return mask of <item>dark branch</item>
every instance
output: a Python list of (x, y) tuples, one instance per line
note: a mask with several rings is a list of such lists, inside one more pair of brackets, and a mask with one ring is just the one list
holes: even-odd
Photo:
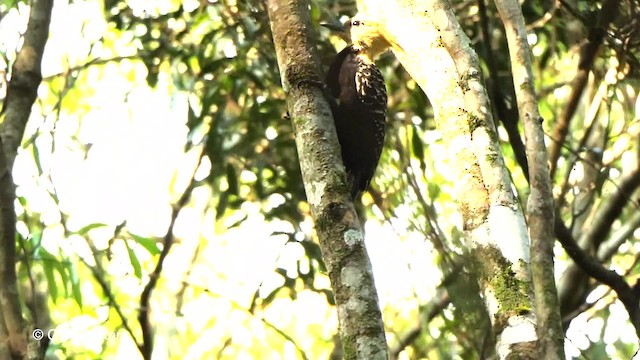
[(594, 222), (590, 225), (589, 230), (585, 235), (585, 241), (580, 243), (593, 244), (595, 250), (606, 238), (607, 234), (611, 231), (611, 227), (615, 220), (618, 219), (624, 208), (632, 199), (632, 195), (640, 185), (640, 167), (633, 172), (624, 177), (618, 185), (617, 191), (611, 196), (606, 199), (603, 203), (594, 219)]
[[(24, 34), (22, 49), (18, 52), (11, 71), (11, 79), (7, 89), (7, 94), (2, 111), (5, 115), (0, 130), (0, 295), (2, 314), (0, 318), (0, 358), (18, 358), (37, 357), (41, 354), (31, 354), (27, 341), (26, 323), (23, 319), (15, 266), (16, 262), (16, 216), (14, 207), (15, 189), (11, 171), (34, 102), (37, 97), (37, 90), (42, 78), (41, 71), (41, 63), (46, 42), (48, 38), (53, 0), (32, 1), (26, 33)], [(12, 354), (7, 354), (7, 350)]]
[(591, 277), (600, 282), (608, 286), (617, 293), (618, 297), (628, 311), (630, 318), (632, 324), (636, 330), (636, 334), (640, 337), (640, 280), (632, 287), (625, 281), (624, 277), (613, 271), (607, 269), (592, 256), (579, 247), (573, 237), (570, 230), (566, 227), (561, 219), (560, 214), (556, 214), (555, 231), (558, 238), (563, 247), (572, 260)]
[(588, 42), (583, 46), (580, 57), (577, 74), (573, 83), (569, 99), (565, 108), (557, 121), (551, 137), (552, 141), (549, 147), (549, 157), (551, 177), (552, 179), (557, 168), (557, 162), (560, 155), (560, 151), (564, 143), (569, 130), (570, 122), (574, 115), (585, 88), (591, 70), (597, 54), (606, 36), (606, 30), (611, 22), (617, 17), (620, 5), (620, 1), (616, 0), (605, 0), (600, 11), (598, 20), (596, 25), (591, 28), (588, 35)]
[(164, 262), (175, 240), (173, 231), (177, 217), (180, 211), (187, 203), (196, 184), (195, 173), (201, 162), (205, 152), (201, 151), (198, 163), (195, 167), (189, 184), (177, 202), (172, 207), (172, 211), (170, 223), (166, 233), (163, 239), (163, 248), (160, 254), (155, 268), (149, 276), (149, 281), (144, 288), (140, 297), (140, 307), (138, 317), (142, 333), (142, 343), (139, 348), (144, 359), (150, 360), (153, 349), (153, 328), (149, 319), (150, 304), (149, 306), (151, 296), (157, 285), (159, 279), (163, 270)]
[[(489, 69), (489, 73), (488, 86), (491, 92), (491, 98), (498, 117), (503, 124), (506, 131), (517, 162), (523, 173), (527, 181), (529, 181), (529, 168), (524, 144), (518, 128), (519, 116), (518, 108), (513, 102), (508, 100), (502, 90), (502, 86), (498, 77), (499, 70), (491, 47), (491, 41), (489, 27), (489, 22), (486, 5), (484, 0), (478, 0), (478, 4), (480, 21), (480, 26), (485, 50), (483, 58), (486, 62)], [(512, 87), (513, 79), (509, 76), (508, 82), (511, 89)]]
[(98, 283), (104, 294), (107, 298), (109, 306), (113, 308), (120, 319), (125, 330), (129, 334), (139, 350), (141, 350), (141, 345), (136, 339), (135, 334), (130, 326), (126, 316), (118, 304), (110, 285), (103, 276), (104, 272), (99, 264), (99, 260), (97, 257), (98, 250), (92, 245), (90, 241), (86, 241), (91, 250), (96, 262), (96, 266), (92, 266), (85, 261), (82, 257), (78, 257), (81, 261), (91, 272), (94, 278)]

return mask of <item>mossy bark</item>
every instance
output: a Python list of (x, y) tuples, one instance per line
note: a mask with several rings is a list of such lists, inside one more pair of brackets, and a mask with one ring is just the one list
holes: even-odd
[(323, 95), (318, 59), (313, 41), (316, 37), (312, 32), (309, 10), (305, 1), (268, 0), (267, 5), (283, 86), (287, 96), (287, 104), (292, 121), (305, 189), (323, 256), (335, 296), (338, 315), (340, 340), (343, 350), (343, 358), (347, 360), (387, 360), (388, 354), (383, 322), (373, 278), (372, 267), (365, 248), (364, 235), (349, 195), (344, 168), (342, 164), (337, 135), (329, 106)]
[(469, 39), (459, 25), (448, 2), (437, 0), (408, 0), (388, 1), (372, 0), (366, 2), (367, 15), (382, 18), (375, 20), (385, 25), (388, 34), (399, 47), (392, 49), (405, 68), (426, 94), (434, 108), (436, 121), (448, 149), (450, 162), (454, 172), (453, 182), (457, 200), (463, 220), (463, 228), (469, 251), (475, 259), (475, 270), (480, 275), (478, 284), (496, 336), (496, 349), (499, 359), (514, 357), (534, 358), (537, 340), (530, 267), (529, 238), (523, 212), (512, 190), (512, 184), (501, 153), (487, 93), (484, 84), (478, 59)]

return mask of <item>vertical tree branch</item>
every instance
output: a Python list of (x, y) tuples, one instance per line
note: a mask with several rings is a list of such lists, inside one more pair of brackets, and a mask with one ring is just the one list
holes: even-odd
[(267, 7), (284, 91), (287, 95), (287, 104), (292, 121), (305, 189), (325, 262), (335, 295), (344, 360), (384, 360), (388, 358), (387, 344), (370, 262), (364, 243), (364, 236), (352, 203), (349, 199), (344, 170), (341, 160), (336, 132), (329, 107), (320, 88), (323, 83), (318, 75), (318, 59), (312, 39), (310, 16), (306, 1), (278, 0), (267, 0)]
[[(2, 145), (2, 138), (0, 137), (0, 239), (2, 243), (0, 250), (0, 311), (2, 315), (0, 319), (4, 320), (0, 326), (0, 351), (7, 350), (12, 354), (22, 356), (26, 354), (27, 348), (25, 333), (25, 323), (22, 317), (19, 295), (18, 294), (17, 277), (15, 268), (16, 260), (15, 230), (16, 218), (14, 207), (15, 189), (11, 173), (7, 166), (6, 159)], [(11, 358), (10, 354), (0, 353), (0, 358)]]
[[(0, 301), (3, 323), (0, 327), (0, 342), (8, 342), (8, 348), (13, 356), (21, 358), (38, 354), (37, 342), (28, 342), (28, 333), (22, 311), (17, 286), (15, 236), (16, 217), (14, 208), (15, 190), (12, 175), (13, 164), (34, 102), (37, 96), (37, 89), (41, 81), (41, 63), (45, 46), (48, 36), (53, 0), (34, 0), (31, 6), (28, 25), (24, 38), (22, 49), (18, 52), (12, 71), (3, 110), (4, 118), (0, 132), (0, 208), (1, 212), (0, 225)], [(5, 348), (3, 343), (0, 349)]]
[(480, 290), (496, 336), (496, 349), (500, 359), (517, 356), (534, 358), (537, 339), (529, 263), (529, 240), (523, 214), (511, 189), (512, 185), (500, 151), (489, 102), (484, 86), (477, 56), (447, 1), (438, 0), (420, 1), (399, 0), (394, 1), (366, 1), (367, 17), (378, 17), (376, 21), (385, 25), (386, 34), (397, 47), (394, 52), (404, 67), (425, 92), (433, 105), (437, 124), (442, 133), (454, 173), (453, 182), (459, 209), (462, 215), (465, 235), (469, 248), (474, 254), (473, 266), (479, 280)]
[(530, 178), (530, 193), (527, 205), (527, 214), (532, 253), (531, 264), (533, 284), (535, 293), (536, 311), (538, 323), (537, 331), (539, 339), (538, 356), (544, 359), (564, 359), (563, 337), (556, 286), (554, 278), (553, 248), (554, 242), (553, 228), (548, 224), (553, 224), (554, 220), (553, 196), (541, 117), (539, 113), (534, 84), (531, 53), (528, 45), (526, 29), (521, 7), (516, 0), (496, 0), (496, 5), (504, 25), (509, 47), (514, 84), (519, 112), (523, 119), (525, 142)]
[(462, 89), (466, 122), (470, 139), (473, 157), (467, 160), (467, 167), (476, 162), (479, 171), (474, 174), (479, 178), (467, 181), (479, 181), (482, 190), (486, 192), (485, 208), (465, 215), (465, 209), (461, 210), (465, 219), (465, 231), (471, 248), (477, 256), (476, 267), (479, 277), (480, 289), (491, 319), (496, 338), (496, 351), (499, 359), (515, 357), (534, 358), (537, 340), (535, 315), (532, 311), (533, 305), (530, 269), (529, 241), (523, 215), (511, 188), (511, 182), (497, 140), (497, 136), (478, 58), (447, 1), (431, 0), (427, 2), (428, 14), (453, 62), (459, 78), (459, 85)]
[[(525, 146), (522, 140), (518, 125), (518, 108), (513, 105), (513, 101), (506, 96), (505, 92), (507, 90), (510, 98), (513, 94), (511, 88), (504, 91), (498, 75), (502, 68), (499, 69), (496, 63), (494, 53), (491, 44), (491, 38), (489, 26), (488, 10), (486, 5), (485, 0), (477, 0), (480, 21), (479, 25), (484, 43), (485, 52), (484, 57), (488, 67), (490, 77), (487, 81), (497, 116), (502, 122), (506, 131), (517, 162), (523, 172), (525, 177), (529, 182), (529, 172)], [(512, 80), (512, 75), (508, 77)]]

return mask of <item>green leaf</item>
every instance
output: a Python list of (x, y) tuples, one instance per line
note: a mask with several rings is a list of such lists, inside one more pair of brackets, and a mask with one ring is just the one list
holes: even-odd
[(141, 265), (134, 252), (131, 248), (128, 243), (129, 242), (125, 240), (124, 242), (127, 249), (128, 254), (130, 262), (134, 270), (134, 273), (136, 277), (140, 279), (142, 274), (142, 272)]
[(38, 174), (42, 175), (43, 173), (42, 165), (40, 160), (39, 149), (34, 142), (31, 147), (32, 149), (34, 161), (36, 166), (38, 170)]
[(155, 256), (156, 255), (160, 254), (161, 251), (156, 240), (144, 237), (143, 237), (130, 233), (134, 241), (146, 249), (150, 254)]
[(49, 262), (43, 262), (43, 270), (48, 284), (49, 294), (54, 304), (55, 304), (59, 295), (58, 290), (57, 284), (55, 280), (55, 274), (54, 276), (55, 267)]
[(412, 152), (415, 157), (419, 160), (421, 169), (424, 172), (426, 169), (426, 164), (424, 158), (424, 145), (419, 133), (419, 130), (417, 126), (414, 126), (412, 130), (412, 138), (411, 142), (412, 146)]
[(4, 6), (5, 4), (6, 10), (4, 11), (8, 11), (8, 10), (13, 8), (17, 6), (18, 2), (18, 0), (3, 0), (2, 3)]
[(69, 261), (67, 264), (67, 269), (69, 273), (70, 277), (70, 281), (72, 292), (73, 297), (76, 302), (81, 309), (83, 307), (82, 296), (80, 285), (79, 276), (78, 278), (77, 270), (74, 263)]
[(83, 236), (87, 234), (90, 230), (97, 228), (104, 227), (108, 226), (108, 225), (101, 223), (93, 223), (83, 227), (77, 231), (72, 233), (77, 234)]
[(67, 271), (67, 267), (65, 266), (56, 259), (52, 261), (56, 262), (54, 266), (61, 278), (62, 282), (64, 286), (63, 288), (65, 292), (65, 296), (68, 297), (69, 293), (69, 284), (72, 284), (71, 283), (68, 272)]
[(27, 201), (25, 197), (21, 196), (17, 196), (16, 198), (17, 198), (22, 207), (26, 207), (27, 203)]

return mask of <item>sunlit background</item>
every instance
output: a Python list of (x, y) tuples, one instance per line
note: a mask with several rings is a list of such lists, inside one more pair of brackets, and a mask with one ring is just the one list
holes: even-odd
[[(154, 359), (330, 359), (338, 326), (328, 278), (321, 263), (309, 211), (303, 199), (293, 142), (265, 20), (254, 2), (133, 1), (56, 1), (42, 68), (44, 78), (13, 170), (18, 194), (18, 232), (24, 243), (19, 270), (26, 298), (45, 293), (49, 315), (34, 319), (36, 324), (56, 331), (48, 352), (53, 359), (140, 358), (134, 339), (141, 337), (137, 318), (141, 293), (157, 263), (165, 236), (173, 236), (174, 242), (150, 302), (155, 334)], [(366, 241), (373, 268), (389, 342), (392, 347), (425, 316), (422, 310), (436, 295), (443, 278), (438, 265), (447, 260), (434, 248), (441, 239), (448, 239), (445, 249), (457, 254), (461, 248), (460, 219), (450, 181), (452, 177), (441, 140), (424, 96), (389, 54), (381, 60), (388, 82), (392, 122), (386, 148), (371, 194), (364, 195)], [(568, 358), (631, 358), (639, 345), (625, 309), (605, 287), (597, 285), (586, 300), (596, 304), (579, 313), (567, 331), (565, 348)], [(637, 87), (625, 83), (615, 88), (616, 70), (607, 88), (636, 105), (631, 111), (614, 98), (606, 116), (617, 133), (603, 155), (612, 164), (608, 175), (615, 179), (623, 168), (635, 166), (640, 106)], [(467, 330), (455, 330), (463, 322), (450, 304), (437, 316), (424, 324), (420, 342), (399, 354), (399, 359), (466, 359)], [(28, 7), (21, 2), (11, 8), (1, 5), (0, 44), (5, 72), (10, 67), (27, 25)], [(562, 79), (576, 67), (578, 51), (566, 49), (552, 56), (553, 67), (540, 81), (540, 90), (569, 79)], [(635, 266), (634, 254), (640, 252), (639, 231), (622, 246), (611, 267), (622, 273)], [(559, 86), (542, 98), (541, 109), (548, 120), (568, 94), (568, 86)], [(504, 152), (521, 196), (526, 185), (507, 144)], [(536, 58), (547, 54), (549, 43), (533, 34), (530, 40)], [(321, 52), (327, 53), (345, 43), (322, 34)], [(558, 279), (566, 267), (566, 254), (557, 248)], [(315, 0), (311, 9), (315, 20), (324, 15)], [(32, 292), (27, 276), (29, 269), (37, 286)], [(577, 183), (580, 169), (577, 165), (572, 173)]]

